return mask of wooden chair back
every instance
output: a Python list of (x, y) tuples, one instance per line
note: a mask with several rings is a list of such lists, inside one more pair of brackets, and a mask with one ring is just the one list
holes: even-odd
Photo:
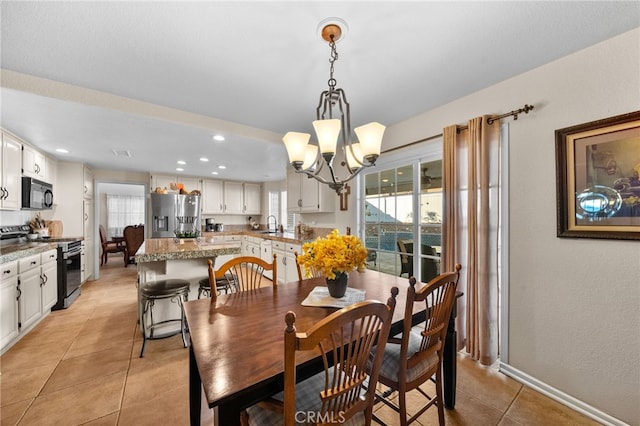
[(299, 263), (299, 256), (297, 252), (294, 252), (294, 256), (296, 260), (296, 265), (298, 280), (301, 281), (306, 278), (310, 278), (323, 276), (322, 272), (312, 267), (310, 268), (304, 266), (305, 272), (304, 274), (302, 270), (303, 266)]
[(125, 268), (129, 264), (133, 262), (136, 253), (144, 241), (144, 225), (130, 225), (125, 227), (123, 231), (123, 236), (125, 241), (124, 262)]
[(263, 275), (265, 271), (272, 271), (272, 284), (275, 288), (277, 284), (277, 255), (273, 253), (273, 263), (268, 263), (260, 258), (252, 256), (242, 256), (233, 258), (222, 265), (216, 270), (214, 270), (213, 262), (209, 259), (208, 264), (209, 281), (211, 288), (212, 301), (217, 299), (216, 279), (225, 278), (225, 274), (231, 274), (234, 279), (234, 284), (238, 291), (243, 291), (254, 290), (260, 287), (264, 281), (269, 279)]
[[(387, 304), (375, 301), (363, 301), (338, 310), (304, 332), (297, 334), (295, 324), (295, 313), (290, 311), (286, 314), (284, 388), (284, 426), (293, 426), (296, 422), (296, 351), (315, 351), (321, 353), (324, 367), (324, 385), (317, 395), (320, 409), (316, 417), (317, 425), (330, 424), (330, 420), (344, 422), (351, 418), (357, 413), (364, 412), (366, 425), (370, 425), (375, 395), (375, 389), (395, 306), (398, 289), (393, 287)], [(306, 386), (308, 381), (302, 381), (298, 386)], [(367, 367), (368, 362), (371, 367), (369, 375)], [(377, 346), (371, 358), (372, 349)]]
[(106, 231), (103, 225), (101, 224), (99, 224), (99, 233), (102, 246), (104, 248), (105, 245), (108, 241), (106, 234)]
[[(441, 360), (449, 320), (455, 300), (455, 296), (461, 265), (457, 264), (454, 272), (443, 273), (433, 279), (420, 289), (415, 290), (416, 280), (413, 276), (409, 281), (409, 287), (406, 301), (403, 337), (401, 345), (401, 360), (406, 360), (405, 367), (411, 367), (437, 351)], [(407, 356), (408, 346), (411, 329), (411, 319), (413, 315), (414, 303), (424, 301), (427, 311), (427, 317), (421, 332), (422, 340), (420, 346), (420, 350), (411, 356)], [(401, 364), (400, 377), (406, 369)], [(422, 382), (434, 374), (427, 374), (424, 380), (415, 379)]]

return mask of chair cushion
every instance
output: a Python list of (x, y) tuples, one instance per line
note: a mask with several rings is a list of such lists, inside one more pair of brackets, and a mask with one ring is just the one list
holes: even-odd
[[(384, 355), (380, 372), (380, 376), (398, 382), (400, 359), (400, 344), (388, 343), (385, 347)], [(428, 370), (434, 367), (439, 361), (437, 353), (435, 352), (411, 368), (407, 370), (407, 381), (410, 382), (418, 378)], [(419, 349), (422, 338), (421, 334), (413, 330), (410, 334), (408, 349), (408, 355), (409, 357), (416, 353)]]
[[(307, 423), (307, 413), (318, 413), (321, 407), (320, 392), (324, 390), (324, 371), (323, 371), (296, 385), (296, 424), (300, 425), (315, 424), (314, 420), (309, 416)], [(282, 426), (284, 422), (282, 414), (255, 404), (247, 409), (248, 418), (250, 426)], [(335, 422), (342, 425), (353, 426), (363, 425), (365, 420), (364, 413), (360, 412), (344, 423), (340, 423), (340, 419), (336, 417)], [(280, 392), (272, 397), (279, 401), (284, 401), (284, 392)]]

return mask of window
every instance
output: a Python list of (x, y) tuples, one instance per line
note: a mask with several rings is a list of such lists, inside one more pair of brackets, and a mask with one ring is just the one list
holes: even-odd
[(124, 228), (129, 225), (143, 224), (145, 222), (144, 217), (144, 208), (145, 200), (144, 196), (118, 195), (107, 194), (107, 237), (110, 238), (114, 236), (122, 236)]
[[(364, 225), (364, 242), (369, 251), (368, 267), (388, 273), (407, 277), (414, 276), (425, 282), (438, 275), (440, 268), (442, 210), (442, 160), (422, 161), (410, 160), (395, 167), (369, 172), (364, 177), (364, 206), (361, 221)], [(414, 262), (414, 258), (420, 258), (420, 263)]]

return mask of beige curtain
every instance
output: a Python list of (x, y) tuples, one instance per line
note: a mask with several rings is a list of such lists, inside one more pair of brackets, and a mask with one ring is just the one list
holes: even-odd
[(456, 263), (463, 264), (458, 289), (464, 292), (464, 296), (458, 300), (458, 314), (456, 326), (458, 333), (458, 349), (464, 348), (475, 359), (486, 365), (492, 364), (498, 357), (499, 328), (498, 313), (499, 279), (498, 275), (500, 214), (499, 195), (500, 170), (499, 157), (499, 121), (489, 126), (484, 116), (469, 120), (468, 129), (460, 130), (456, 125), (445, 128), (443, 132), (443, 180), (445, 197), (442, 266), (442, 271), (453, 271)]

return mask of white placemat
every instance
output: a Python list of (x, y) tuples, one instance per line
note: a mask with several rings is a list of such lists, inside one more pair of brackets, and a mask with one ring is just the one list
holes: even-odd
[(327, 307), (333, 307), (340, 308), (345, 307), (357, 302), (365, 300), (365, 291), (348, 287), (345, 294), (342, 298), (334, 298), (329, 295), (328, 287), (324, 286), (316, 286), (302, 302), (302, 306)]

